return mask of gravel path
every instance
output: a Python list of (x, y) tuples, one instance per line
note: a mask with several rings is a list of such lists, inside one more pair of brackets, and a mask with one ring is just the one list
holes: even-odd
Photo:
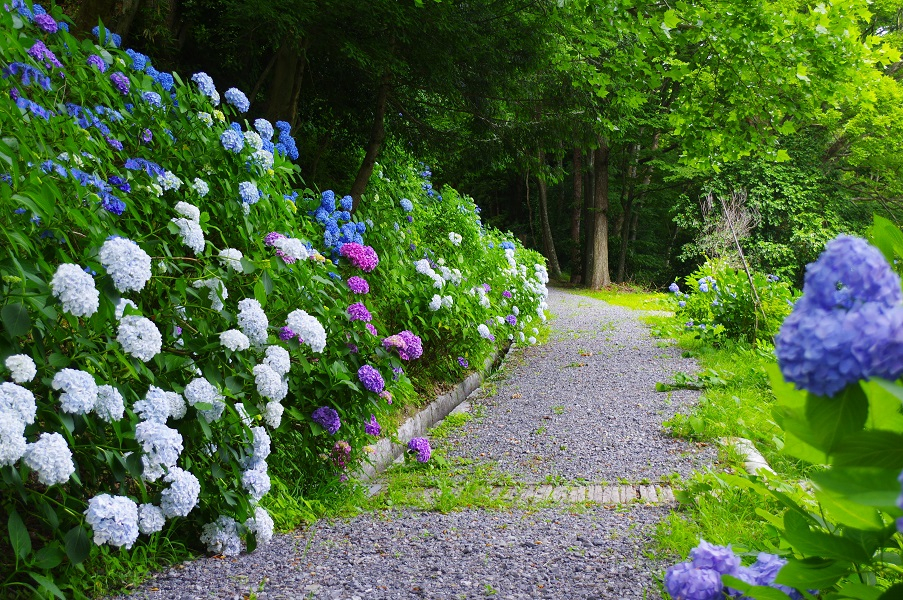
[(511, 474), (516, 480), (535, 483), (557, 476), (564, 479), (615, 483), (618, 479), (659, 481), (674, 472), (684, 476), (714, 459), (714, 449), (699, 447), (666, 435), (661, 423), (694, 402), (699, 393), (687, 389), (665, 393), (655, 392), (655, 383), (672, 381), (677, 371), (694, 372), (695, 362), (681, 357), (680, 349), (652, 338), (639, 318), (639, 312), (552, 288), (548, 303), (554, 316), (552, 337), (547, 344), (519, 349), (514, 360), (510, 360), (495, 395), (478, 401), (486, 407), (485, 417), (466, 424), (450, 441), (449, 455), (494, 461), (500, 471)]
[[(657, 578), (667, 565), (642, 553), (658, 520), (669, 511), (663, 507), (634, 504), (618, 507), (597, 505), (489, 512), (475, 509), (444, 514), (406, 509), (321, 522), (308, 530), (275, 537), (270, 545), (234, 559), (205, 558), (173, 568), (144, 584), (134, 597), (159, 599), (248, 598), (253, 591), (259, 600), (292, 599), (538, 598), (659, 599)], [(648, 479), (656, 482), (673, 473), (684, 475), (714, 459), (714, 450), (671, 439), (662, 431), (661, 422), (696, 399), (696, 392), (655, 393), (655, 382), (672, 380), (674, 372), (695, 369), (674, 347), (658, 344), (639, 321), (639, 313), (552, 288), (548, 302), (554, 318), (552, 339), (545, 345), (514, 350), (492, 396), (480, 400), (482, 418), (473, 419), (445, 442), (450, 455), (491, 462), (518, 481), (539, 483), (551, 475), (561, 484), (581, 479), (596, 483)]]

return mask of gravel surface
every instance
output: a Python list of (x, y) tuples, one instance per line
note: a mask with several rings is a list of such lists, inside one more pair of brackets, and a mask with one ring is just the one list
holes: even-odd
[(695, 401), (699, 392), (684, 390), (663, 393), (654, 391), (656, 382), (670, 382), (678, 371), (692, 373), (698, 369), (694, 361), (681, 357), (681, 349), (652, 338), (647, 327), (638, 320), (642, 313), (557, 289), (550, 289), (549, 306), (554, 316), (552, 336), (548, 344), (514, 349), (494, 396), (475, 401), (485, 407), (483, 418), (470, 421), (449, 438), (449, 455), (496, 462), (498, 469), (521, 481), (535, 483), (555, 475), (567, 480), (583, 479), (594, 482), (615, 482), (619, 479), (658, 481), (674, 472), (684, 476), (713, 460), (716, 450), (671, 438), (660, 424)]
[(158, 599), (239, 598), (253, 590), (260, 600), (315, 598), (335, 599), (504, 598), (575, 598), (651, 599), (660, 597), (655, 578), (667, 565), (646, 559), (641, 552), (647, 536), (666, 509), (637, 506), (624, 512), (598, 507), (575, 515), (554, 508), (537, 511), (487, 512), (476, 510), (447, 514), (413, 511), (367, 515), (348, 520), (321, 523), (308, 532), (278, 537), (267, 547), (237, 559), (202, 559), (168, 571), (144, 586), (135, 597)]
[[(275, 537), (269, 545), (234, 559), (206, 558), (176, 566), (147, 582), (130, 597), (157, 599), (248, 598), (253, 591), (258, 599), (481, 598), (627, 599), (660, 597), (656, 580), (668, 565), (642, 554), (656, 523), (668, 512), (668, 508), (637, 504), (619, 507), (557, 507), (531, 511), (518, 510), (489, 512), (473, 509), (448, 514), (411, 510), (362, 515), (348, 520), (323, 521), (309, 529)], [(692, 372), (695, 365), (670, 346), (660, 347), (641, 323), (637, 312), (552, 288), (548, 302), (554, 318), (552, 340), (546, 345), (515, 349), (501, 375), (494, 380), (496, 395), (474, 402), (482, 405), (482, 418), (471, 420), (448, 441), (450, 454), (495, 462), (499, 469), (524, 482), (539, 482), (553, 474), (561, 484), (580, 478), (596, 483), (647, 478), (653, 482), (673, 473), (685, 474), (713, 460), (715, 450), (668, 438), (660, 424), (695, 400), (697, 392), (655, 393), (655, 382), (671, 380), (676, 371)]]

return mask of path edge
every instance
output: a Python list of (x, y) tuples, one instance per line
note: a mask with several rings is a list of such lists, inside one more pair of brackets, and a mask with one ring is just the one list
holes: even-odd
[(438, 397), (412, 417), (406, 420), (398, 429), (395, 436), (402, 444), (395, 444), (390, 437), (385, 437), (372, 446), (373, 450), (368, 463), (363, 464), (354, 476), (359, 482), (366, 483), (384, 471), (405, 452), (407, 442), (414, 437), (423, 436), (430, 429), (446, 417), (469, 396), (480, 387), (485, 380), (505, 361), (517, 344), (512, 342), (506, 349), (498, 347), (484, 361), (483, 368), (473, 373), (457, 384), (453, 390)]

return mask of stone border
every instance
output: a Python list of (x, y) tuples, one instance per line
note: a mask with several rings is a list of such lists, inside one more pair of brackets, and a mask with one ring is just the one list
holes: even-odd
[(762, 455), (756, 448), (752, 441), (746, 438), (734, 437), (725, 437), (718, 440), (722, 445), (728, 446), (732, 446), (737, 453), (743, 457), (743, 465), (748, 474), (754, 475), (763, 470), (771, 474), (775, 474), (773, 470)]
[(397, 430), (396, 437), (404, 444), (394, 444), (390, 438), (385, 437), (372, 446), (374, 450), (369, 463), (363, 465), (355, 476), (358, 480), (365, 483), (383, 471), (405, 452), (407, 442), (414, 437), (422, 436), (447, 416), (472, 393), (477, 390), (496, 365), (501, 364), (515, 347), (516, 343), (511, 343), (504, 353), (498, 347), (485, 361), (482, 370), (473, 373), (455, 387), (452, 391), (437, 398), (411, 418), (407, 419)]

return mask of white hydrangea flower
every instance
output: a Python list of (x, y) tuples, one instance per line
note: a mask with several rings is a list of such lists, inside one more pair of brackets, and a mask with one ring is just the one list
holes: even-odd
[(23, 456), (27, 448), (27, 441), (24, 435), (25, 423), (14, 414), (0, 410), (0, 467), (7, 466), (11, 466)]
[(142, 457), (142, 463), (144, 467), (142, 478), (147, 481), (155, 481), (165, 474), (164, 468), (171, 469), (175, 466), (183, 450), (183, 439), (180, 433), (160, 422), (154, 421), (140, 421), (135, 428), (135, 438), (145, 453)]
[(290, 313), (287, 318), (287, 326), (309, 345), (312, 351), (316, 353), (320, 353), (325, 349), (327, 336), (325, 330), (318, 320), (303, 310), (298, 309)]
[(126, 307), (129, 306), (138, 311), (137, 305), (132, 301), (124, 298), (120, 298), (115, 309), (115, 316), (117, 320), (121, 320), (124, 315)]
[(268, 319), (260, 304), (256, 299), (248, 298), (242, 300), (238, 303), (239, 313), (237, 317), (238, 324), (243, 333), (248, 336), (251, 342), (257, 346), (265, 344), (268, 336), (267, 331), (269, 324)]
[(125, 409), (124, 400), (120, 392), (115, 387), (108, 385), (100, 385), (98, 389), (97, 399), (93, 410), (101, 419), (109, 423), (123, 419)]
[[(209, 192), (209, 186), (206, 182), (199, 178), (195, 178), (192, 184), (192, 186), (196, 193), (201, 197), (205, 197)], [(212, 119), (211, 122), (212, 125)]]
[(454, 232), (450, 232), (448, 237), (451, 243), (455, 246), (459, 246), (461, 244), (463, 237), (459, 234)]
[(273, 539), (274, 523), (268, 512), (262, 506), (255, 507), (254, 517), (246, 519), (245, 526), (249, 532), (254, 534), (258, 546), (265, 546)]
[(284, 408), (278, 401), (271, 401), (267, 403), (263, 412), (264, 422), (273, 429), (280, 427), (282, 416), (284, 412)]
[(177, 190), (182, 186), (182, 181), (176, 175), (169, 171), (165, 171), (163, 175), (157, 176), (157, 183), (165, 190)]
[(256, 151), (262, 149), (263, 145), (262, 139), (258, 133), (252, 130), (244, 131), (244, 137), (245, 143)]
[(243, 268), (240, 261), (242, 260), (243, 256), (242, 252), (236, 249), (230, 248), (225, 248), (219, 252), (218, 257), (219, 261), (223, 267), (226, 267), (238, 272), (242, 272)]
[(450, 281), (452, 277), (452, 270), (445, 266), (440, 266), (440, 271), (442, 278), (446, 281)]
[(205, 543), (209, 552), (226, 556), (237, 556), (241, 552), (242, 544), (238, 528), (238, 524), (233, 518), (226, 516), (220, 516), (216, 521), (206, 524), (202, 529), (202, 533), (200, 537), (200, 541)]
[(99, 304), (99, 293), (95, 286), (93, 277), (77, 265), (69, 263), (60, 264), (51, 280), (50, 285), (53, 296), (60, 300), (63, 306), (63, 310), (77, 317), (89, 317), (97, 311)]
[(539, 331), (538, 328), (534, 328), (536, 327), (532, 328), (532, 332), (534, 335), (538, 335)]
[(254, 468), (262, 466), (265, 470), (265, 462), (271, 451), (271, 439), (265, 428), (258, 426), (250, 428), (253, 438), (252, 460), (251, 464), (256, 466)]
[(282, 251), (284, 254), (297, 260), (306, 260), (309, 256), (307, 249), (301, 240), (289, 237), (279, 238), (273, 242), (273, 246)]
[(16, 384), (8, 382), (0, 383), (0, 415), (5, 414), (15, 418), (25, 424), (30, 424), (34, 423), (36, 412), (36, 402), (33, 393), (29, 390)]
[(203, 112), (199, 112), (197, 116), (201, 122), (210, 127), (213, 125), (213, 119), (211, 113)]
[(462, 280), (462, 274), (460, 269), (454, 268), (452, 271), (451, 282), (457, 286), (461, 284)]
[(48, 433), (44, 432), (36, 442), (27, 444), (23, 460), (26, 465), (37, 473), (39, 481), (43, 484), (49, 486), (66, 483), (75, 471), (75, 466), (72, 459), (72, 454), (64, 437), (58, 433)]
[(94, 532), (94, 543), (99, 546), (108, 543), (112, 546), (131, 548), (139, 535), (138, 516), (138, 508), (134, 501), (124, 496), (112, 496), (108, 494), (101, 494), (90, 499), (86, 512), (86, 521), (92, 528)]
[(152, 504), (142, 504), (138, 506), (138, 526), (141, 534), (148, 535), (161, 531), (165, 523), (165, 516), (160, 508)]
[(281, 375), (286, 375), (290, 370), (291, 365), (290, 360), (290, 356), (287, 350), (280, 346), (272, 345), (267, 347), (263, 363), (271, 367), (277, 373)]
[(480, 324), (477, 328), (479, 335), (485, 339), (490, 339), (491, 335), (492, 335), (486, 324)]
[(528, 338), (528, 342), (532, 345), (535, 345), (537, 340), (536, 339), (535, 337), (531, 336)]
[(512, 307), (512, 312), (515, 316), (519, 316), (520, 312), (519, 308), (516, 305)]
[(525, 340), (525, 334), (521, 331), (522, 332), (518, 332), (518, 338), (521, 343), (523, 343)]
[(222, 311), (224, 307), (224, 301), (228, 296), (228, 292), (224, 284), (219, 278), (214, 277), (204, 280), (197, 280), (192, 283), (193, 287), (197, 289), (205, 287), (209, 290), (208, 298), (211, 300), (211, 308), (216, 311)]
[(449, 308), (453, 305), (454, 301), (452, 297), (447, 295), (441, 298), (442, 307)]
[(433, 283), (433, 287), (439, 289), (443, 287), (446, 281), (437, 273), (433, 272), (433, 277), (432, 275)]
[(18, 354), (7, 357), (4, 364), (11, 372), (11, 377), (15, 383), (23, 383), (31, 381), (35, 376), (37, 372), (36, 366), (32, 358), (24, 354)]
[(425, 275), (430, 275), (434, 272), (427, 259), (422, 259), (414, 262), (415, 270), (419, 273)]
[(487, 295), (482, 295), (479, 301), (479, 303), (482, 307), (487, 308), (487, 309), (491, 307), (491, 303)]
[(439, 294), (434, 294), (428, 306), (429, 310), (433, 311), (437, 311), (441, 308), (442, 302), (442, 298)]
[(499, 316), (495, 316), (495, 319), (497, 323), (501, 325), (505, 323), (505, 319), (503, 317)]
[(98, 389), (93, 376), (86, 372), (80, 370), (65, 368), (55, 374), (51, 384), (54, 390), (64, 390), (60, 397), (61, 407), (64, 413), (85, 414), (93, 409), (97, 399)]
[(151, 257), (134, 242), (125, 238), (118, 237), (106, 240), (99, 251), (99, 260), (111, 277), (117, 290), (121, 292), (134, 291), (141, 291), (151, 277)]
[(145, 317), (130, 315), (122, 318), (119, 325), (117, 339), (125, 352), (145, 363), (161, 352), (162, 346), (162, 336), (154, 323)]
[(198, 207), (183, 201), (178, 201), (174, 208), (175, 212), (181, 216), (191, 221), (198, 222), (200, 218), (200, 210)]
[(183, 393), (185, 398), (191, 407), (198, 403), (207, 403), (212, 404), (212, 409), (198, 410), (204, 416), (208, 423), (218, 420), (222, 415), (225, 408), (223, 397), (213, 385), (203, 377), (199, 377), (192, 380), (186, 387)]
[(243, 403), (238, 403), (238, 402), (234, 404), (234, 408), (238, 414), (243, 424), (248, 427), (251, 427), (253, 423), (253, 419), (249, 414)]
[(167, 518), (186, 517), (197, 504), (200, 492), (200, 485), (197, 477), (190, 472), (177, 467), (172, 467), (163, 479), (171, 485), (161, 492), (160, 509)]
[(186, 409), (184, 401), (178, 393), (167, 391), (154, 386), (149, 386), (148, 392), (143, 399), (135, 403), (133, 407), (134, 412), (143, 420), (164, 423), (171, 417), (180, 418), (185, 415)]
[(205, 242), (204, 233), (198, 222), (184, 218), (174, 218), (170, 220), (176, 224), (179, 229), (181, 242), (190, 249), (195, 255), (199, 255), (203, 253), (205, 246)]
[(269, 492), (271, 485), (270, 477), (266, 471), (265, 467), (245, 470), (242, 475), (242, 485), (248, 492), (252, 502), (257, 503)]
[(253, 367), (253, 372), (258, 393), (263, 397), (271, 400), (280, 401), (286, 397), (288, 389), (287, 385), (282, 376), (266, 364), (260, 364)]
[(151, 183), (147, 188), (150, 192), (154, 194), (158, 198), (162, 196), (164, 192), (163, 187), (157, 183)]
[(220, 344), (224, 347), (234, 352), (243, 350), (247, 350), (250, 346), (250, 341), (248, 337), (240, 331), (235, 329), (231, 329), (221, 333), (220, 336)]
[(274, 157), (273, 153), (263, 149), (257, 150), (252, 154), (252, 161), (265, 170), (271, 169), (274, 165)]

